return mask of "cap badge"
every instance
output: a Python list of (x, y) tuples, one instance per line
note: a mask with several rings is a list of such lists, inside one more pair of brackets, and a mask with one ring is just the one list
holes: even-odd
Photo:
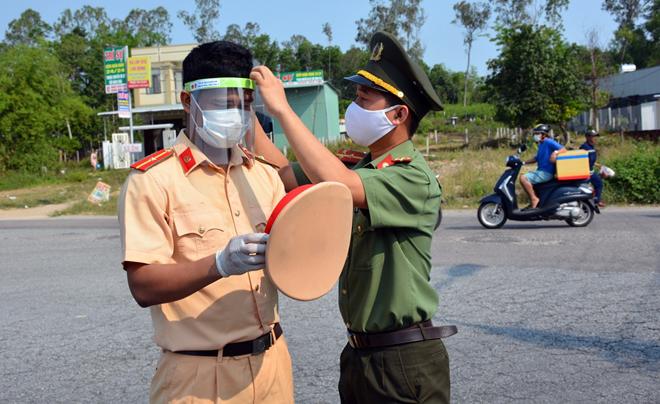
[(379, 42), (379, 43), (375, 45), (372, 51), (371, 57), (370, 60), (377, 61), (381, 60), (382, 51), (383, 53), (384, 46), (382, 42)]

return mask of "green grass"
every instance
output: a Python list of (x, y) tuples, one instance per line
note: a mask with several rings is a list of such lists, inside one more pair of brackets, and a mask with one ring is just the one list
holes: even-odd
[[(61, 171), (53, 172), (36, 175), (18, 172), (9, 172), (3, 173), (0, 183), (0, 209), (22, 208), (65, 203), (72, 203), (71, 207), (58, 214), (116, 214), (116, 201), (121, 185), (128, 174), (128, 170), (93, 171), (85, 167), (77, 166), (71, 166)], [(87, 198), (94, 188), (98, 180), (111, 185), (111, 197), (110, 201), (99, 206), (88, 202)]]

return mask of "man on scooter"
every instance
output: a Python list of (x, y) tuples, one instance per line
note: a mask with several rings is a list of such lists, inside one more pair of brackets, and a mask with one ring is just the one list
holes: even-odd
[(597, 158), (597, 152), (595, 148), (596, 142), (595, 136), (596, 137), (600, 136), (598, 132), (593, 129), (588, 129), (585, 133), (586, 142), (580, 146), (580, 149), (588, 151), (589, 155), (589, 163), (591, 175), (590, 180), (594, 187), (595, 191), (595, 195), (594, 202), (600, 207), (605, 207), (605, 204), (601, 201), (601, 197), (603, 188), (603, 182), (596, 167), (600, 167), (600, 164), (596, 162)]
[(537, 163), (537, 170), (526, 173), (520, 177), (520, 182), (530, 199), (530, 208), (534, 209), (538, 207), (539, 199), (534, 190), (533, 185), (547, 182), (553, 179), (556, 171), (555, 165), (557, 154), (567, 151), (560, 143), (552, 139), (550, 132), (550, 126), (546, 124), (540, 124), (533, 128), (534, 141), (538, 143), (538, 150), (535, 157), (523, 163), (528, 164)]

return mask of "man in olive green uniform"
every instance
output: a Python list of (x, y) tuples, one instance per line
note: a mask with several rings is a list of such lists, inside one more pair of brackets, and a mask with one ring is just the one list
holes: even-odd
[(456, 332), (455, 327), (434, 327), (431, 321), (438, 304), (438, 297), (430, 282), (431, 240), (440, 205), (440, 187), (426, 162), (410, 140), (423, 116), (431, 109), (441, 110), (441, 104), (427, 77), (418, 65), (410, 60), (397, 40), (390, 33), (378, 32), (371, 40), (372, 55), (366, 67), (347, 79), (357, 84), (357, 96), (346, 112), (347, 135), (356, 143), (369, 148), (369, 152), (353, 169), (348, 169), (313, 136), (287, 104), (282, 85), (266, 67), (256, 67), (250, 76), (258, 85), (267, 108), (280, 123), (300, 163), (290, 164), (263, 138), (256, 143), (257, 151), (282, 166), (279, 172), (287, 189), (310, 182), (337, 181), (346, 184), (352, 192), (355, 209), (350, 250), (339, 283), (339, 307), (348, 332), (348, 343), (341, 354), (339, 391), (342, 403), (449, 402), (450, 388), (448, 356), (441, 339)]

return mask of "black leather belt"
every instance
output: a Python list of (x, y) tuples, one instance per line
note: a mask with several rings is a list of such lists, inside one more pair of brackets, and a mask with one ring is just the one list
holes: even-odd
[(356, 349), (361, 349), (391, 346), (415, 342), (445, 338), (449, 337), (457, 333), (457, 326), (433, 326), (432, 320), (428, 320), (409, 327), (389, 332), (373, 333), (358, 333), (348, 330), (348, 338), (350, 346)]
[[(229, 357), (245, 355), (257, 355), (262, 353), (269, 349), (274, 343), (283, 333), (282, 329), (279, 323), (276, 323), (271, 332), (265, 334), (253, 340), (228, 344), (223, 348), (222, 353), (223, 357)], [(219, 350), (203, 350), (201, 351), (175, 351), (174, 353), (187, 355), (200, 356), (206, 356), (217, 357), (219, 353)]]

